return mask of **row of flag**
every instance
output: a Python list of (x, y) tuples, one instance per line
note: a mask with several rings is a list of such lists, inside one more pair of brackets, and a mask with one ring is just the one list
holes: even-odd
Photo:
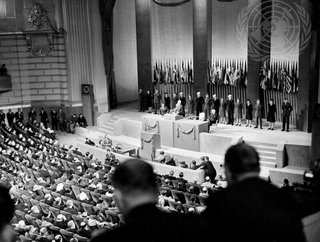
[(164, 59), (162, 60), (158, 60), (154, 62), (153, 69), (153, 82), (156, 83), (174, 84), (185, 83), (192, 83), (193, 81), (193, 71), (192, 66), (193, 68), (192, 60), (188, 59), (180, 60), (182, 59)]
[(260, 86), (263, 90), (276, 90), (280, 92), (289, 93), (296, 93), (298, 90), (298, 81), (299, 77), (298, 70), (298, 61), (286, 61), (272, 60), (268, 60), (263, 62), (261, 67), (259, 76)]
[(238, 87), (247, 87), (247, 63), (246, 59), (238, 58), (239, 59), (219, 58), (208, 61), (208, 82), (218, 85), (230, 85)]

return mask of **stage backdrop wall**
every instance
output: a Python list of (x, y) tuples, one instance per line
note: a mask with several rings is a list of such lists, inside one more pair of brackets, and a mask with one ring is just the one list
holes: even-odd
[(117, 98), (119, 103), (124, 102), (133, 101), (138, 99), (138, 85), (137, 62), (136, 28), (135, 1), (131, 0), (121, 0), (116, 2), (114, 9), (113, 35), (114, 61), (114, 68), (116, 85), (117, 93)]
[[(247, 54), (247, 38), (243, 39), (243, 45), (239, 46), (239, 41), (236, 36), (236, 26), (239, 14), (240, 14), (241, 10), (247, 6), (248, 2), (247, 0), (236, 1), (232, 2), (221, 2), (214, 0), (212, 2), (212, 57), (219, 58), (246, 58)], [(247, 29), (245, 28), (246, 32), (242, 36), (247, 36)]]
[(152, 59), (158, 59), (173, 58), (182, 59), (193, 58), (193, 18), (192, 1), (182, 5), (174, 7), (163, 7), (156, 4), (151, 0), (151, 18), (152, 46)]

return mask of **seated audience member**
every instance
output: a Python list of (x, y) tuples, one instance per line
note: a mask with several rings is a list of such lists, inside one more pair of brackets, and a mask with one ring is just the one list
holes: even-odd
[(209, 196), (208, 192), (208, 188), (207, 187), (203, 187), (199, 195), (200, 196), (204, 197), (208, 197)]
[(172, 181), (168, 179), (165, 179), (164, 182), (163, 187), (170, 188), (168, 189), (173, 189), (174, 187)]
[(192, 194), (199, 195), (200, 191), (199, 187), (195, 185), (191, 185), (190, 187), (189, 185), (188, 192)]
[(3, 242), (9, 242), (13, 241), (13, 231), (11, 228), (11, 220), (14, 214), (14, 203), (9, 194), (9, 190), (1, 185), (0, 188), (0, 206), (1, 210), (0, 215), (0, 241)]
[(199, 166), (197, 166), (196, 161), (197, 160), (192, 160), (192, 162), (190, 164), (190, 169), (195, 170), (199, 168)]
[(166, 241), (170, 242), (185, 241), (199, 241), (201, 235), (197, 233), (197, 226), (202, 226), (198, 216), (187, 215), (183, 216), (179, 214), (163, 212), (156, 207), (158, 200), (158, 191), (155, 177), (152, 166), (145, 162), (140, 160), (130, 160), (120, 164), (112, 177), (112, 182), (115, 189), (115, 195), (120, 211), (124, 216), (125, 224), (118, 228), (103, 233), (92, 239), (92, 242), (107, 241), (137, 241), (141, 242), (148, 241), (161, 242)]
[(217, 241), (253, 241), (282, 241), (301, 242), (305, 241), (301, 220), (298, 207), (293, 199), (286, 193), (281, 192), (280, 189), (259, 178), (260, 166), (259, 162), (260, 158), (256, 150), (251, 146), (244, 144), (237, 144), (229, 148), (225, 155), (225, 173), (228, 184), (227, 188), (216, 192), (210, 195), (206, 202), (207, 208), (203, 214), (208, 224), (207, 236), (214, 234)]
[(285, 192), (288, 192), (289, 193), (293, 191), (293, 187), (290, 186), (289, 181), (289, 180), (285, 178), (283, 181), (283, 184), (281, 188), (280, 189)]
[(160, 110), (160, 115), (165, 115), (168, 111), (168, 110), (164, 103), (161, 103)]
[(216, 184), (218, 187), (225, 188), (227, 187), (227, 181), (220, 175), (218, 180)]
[(172, 170), (168, 173), (170, 174), (164, 175), (164, 179), (174, 180), (178, 179), (174, 176), (174, 171)]
[(95, 143), (92, 141), (87, 137), (85, 143), (86, 144), (93, 146), (95, 146)]
[(33, 205), (30, 210), (29, 214), (33, 217), (40, 219), (41, 219), (42, 215), (42, 214), (38, 206), (34, 205)]
[(213, 125), (218, 123), (218, 117), (215, 109), (212, 109), (210, 113), (209, 120), (209, 124), (208, 128), (210, 132), (210, 127)]
[(178, 100), (174, 109), (174, 113), (177, 115), (181, 115), (182, 117), (183, 113), (183, 109), (182, 111), (183, 107), (181, 103), (181, 100)]
[(78, 212), (74, 207), (72, 200), (67, 200), (66, 203), (66, 207), (64, 208), (64, 212), (65, 211), (72, 214), (77, 214)]
[(164, 151), (160, 151), (159, 154), (155, 159), (155, 161), (159, 162), (160, 163), (164, 163), (165, 161), (165, 152)]
[(179, 176), (176, 180), (179, 182), (186, 183), (187, 183), (189, 182), (182, 177), (184, 177), (184, 173), (182, 171), (181, 173), (180, 171)]
[(81, 114), (79, 114), (78, 121), (79, 126), (82, 127), (86, 128), (88, 126), (87, 123), (86, 118)]
[(37, 238), (37, 241), (44, 242), (50, 242), (54, 239), (54, 235), (51, 233), (49, 233), (48, 229), (44, 227), (43, 226), (40, 230), (39, 234)]
[(209, 176), (206, 176), (205, 180), (201, 185), (202, 187), (206, 187), (212, 189), (214, 188), (214, 185), (211, 180)]
[(75, 223), (73, 220), (70, 220), (67, 224), (67, 228), (66, 229), (67, 231), (75, 233), (77, 231)]
[(180, 167), (184, 168), (188, 168), (188, 166), (185, 161), (181, 161), (180, 163)]
[(61, 228), (66, 228), (67, 226), (67, 222), (65, 221), (67, 221), (66, 217), (62, 214), (58, 214), (56, 220), (54, 220), (53, 225)]
[(172, 166), (176, 166), (176, 163), (173, 157), (169, 154), (168, 153), (165, 157), (165, 164)]
[(61, 197), (56, 197), (54, 200), (53, 205), (52, 206), (56, 208), (61, 210), (62, 209), (64, 208), (64, 205), (62, 200)]

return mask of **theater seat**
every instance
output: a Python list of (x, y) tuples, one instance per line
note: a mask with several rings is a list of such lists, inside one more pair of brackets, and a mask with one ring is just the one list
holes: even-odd
[(64, 229), (60, 229), (60, 233), (62, 236), (66, 241), (70, 241), (71, 238), (72, 240), (74, 233), (68, 231)]
[(31, 239), (30, 239), (24, 236), (25, 235), (20, 235), (19, 238), (21, 241), (22, 242), (30, 242), (33, 240)]
[(90, 240), (88, 238), (80, 236), (81, 235), (75, 234), (72, 236), (79, 241), (77, 242), (87, 242)]

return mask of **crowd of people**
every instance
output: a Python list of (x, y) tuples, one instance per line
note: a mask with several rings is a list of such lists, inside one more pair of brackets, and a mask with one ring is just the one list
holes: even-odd
[[(173, 93), (171, 98), (167, 92), (162, 97), (157, 88), (152, 95), (149, 90), (145, 93), (141, 88), (139, 91), (139, 111), (163, 115), (167, 113), (174, 113), (181, 116), (199, 119), (202, 112), (204, 121), (209, 121), (210, 126), (218, 123), (230, 125), (241, 126), (242, 124), (242, 120), (245, 119), (245, 127), (252, 127), (252, 120), (255, 124), (254, 128), (263, 128), (262, 124), (263, 106), (258, 98), (253, 105), (252, 100), (248, 99), (244, 105), (238, 97), (235, 102), (231, 93), (225, 98), (218, 98), (216, 94), (213, 94), (211, 98), (207, 93), (204, 98), (200, 92), (197, 92), (195, 99), (190, 94), (187, 99), (182, 92), (178, 93)], [(286, 131), (289, 132), (289, 118), (293, 109), (293, 108), (286, 97), (281, 107), (282, 111), (282, 131)], [(270, 99), (268, 103), (267, 115), (266, 115), (269, 125), (268, 130), (274, 130), (275, 127), (277, 107), (273, 99)]]
[(0, 127), (0, 167), (1, 171), (0, 182), (5, 186), (10, 188), (9, 192), (14, 202), (15, 210), (15, 215), (13, 219), (14, 233), (17, 241), (87, 241), (93, 231), (102, 227), (112, 228), (119, 225), (120, 219), (113, 197), (113, 188), (110, 177), (119, 162), (113, 157), (106, 157), (105, 161), (99, 161), (90, 153), (83, 154), (77, 147), (62, 145), (49, 133), (43, 133), (39, 127), (32, 122), (14, 122), (12, 126), (2, 123)]
[[(254, 148), (244, 144), (239, 144), (230, 148), (225, 155), (225, 178), (217, 178), (214, 170), (207, 165), (212, 164), (207, 157), (203, 157), (200, 164), (192, 164), (192, 169), (205, 169), (205, 182), (198, 184), (196, 180), (187, 182), (182, 172), (177, 176), (172, 172), (163, 176), (155, 173), (150, 165), (140, 160), (130, 160), (120, 163), (109, 149), (103, 162), (88, 152), (84, 153), (78, 147), (62, 145), (48, 133), (42, 133), (35, 123), (14, 122), (11, 127), (3, 122), (0, 128), (1, 133), (0, 154), (1, 183), (9, 189), (10, 196), (3, 200), (6, 195), (1, 197), (0, 203), (6, 203), (2, 207), (11, 206), (6, 213), (0, 213), (5, 217), (0, 226), (5, 227), (12, 219), (15, 241), (87, 241), (92, 237), (92, 241), (198, 241), (214, 235), (218, 240), (230, 241), (305, 241), (297, 209), (288, 194), (258, 178), (259, 172), (259, 157)], [(5, 189), (1, 187), (0, 192), (7, 193)], [(106, 232), (96, 232), (103, 228)], [(9, 241), (2, 238), (1, 241)]]
[[(52, 108), (50, 112), (50, 120), (48, 114), (42, 107), (38, 114), (35, 108), (31, 107), (28, 113), (27, 122), (30, 122), (32, 124), (38, 125), (38, 127), (41, 127), (41, 130), (45, 130), (51, 133), (59, 130), (63, 132), (74, 133), (76, 127), (87, 127), (87, 122), (85, 117), (80, 113), (78, 116), (74, 114), (67, 120), (66, 115), (62, 108), (58, 108), (58, 110)], [(24, 115), (20, 107), (15, 113), (10, 108), (6, 114), (0, 109), (0, 124), (6, 123), (6, 119), (8, 125), (11, 126), (15, 123), (20, 123), (24, 122)], [(47, 126), (51, 122), (51, 128)], [(39, 121), (38, 119), (39, 116)]]

